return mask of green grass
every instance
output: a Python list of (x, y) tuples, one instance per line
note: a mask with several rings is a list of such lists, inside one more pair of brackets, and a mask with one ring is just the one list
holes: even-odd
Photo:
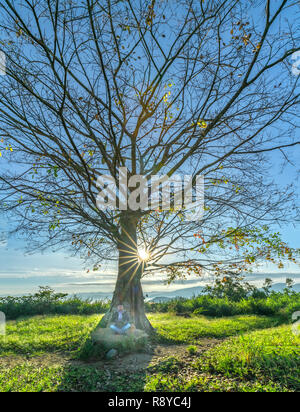
[[(7, 322), (6, 337), (0, 337), (0, 356), (17, 354), (33, 356), (38, 354), (58, 352), (72, 352), (79, 351), (86, 341), (90, 333), (100, 321), (102, 315), (81, 316), (77, 315), (52, 315), (48, 316), (39, 316)], [(157, 341), (175, 343), (193, 343), (202, 337), (222, 338), (234, 335), (251, 330), (270, 327), (277, 323), (277, 320), (272, 318), (255, 316), (239, 316), (230, 318), (212, 319), (201, 317), (194, 317), (187, 319), (169, 314), (152, 314), (148, 317), (158, 332)]]
[(244, 380), (258, 380), (264, 382), (273, 382), (279, 384), (283, 388), (288, 388), (299, 391), (300, 389), (300, 337), (293, 334), (290, 325), (286, 325), (278, 327), (254, 332), (238, 337), (230, 339), (206, 353), (204, 358), (195, 363), (200, 369), (204, 369), (213, 373), (220, 373), (227, 377), (235, 376)]
[(58, 352), (70, 352), (78, 350), (85, 342), (90, 333), (96, 326), (102, 317), (98, 315), (86, 316), (70, 315), (59, 316), (51, 315), (49, 316), (38, 316), (30, 318), (7, 322), (6, 333), (5, 337), (0, 336), (0, 356), (18, 354), (28, 355), (32, 356), (38, 354)]
[(261, 383), (257, 381), (249, 382), (244, 382), (218, 376), (199, 374), (198, 375), (194, 373), (190, 374), (175, 376), (169, 373), (160, 373), (146, 377), (146, 383), (144, 387), (144, 391), (149, 392), (289, 392), (288, 388), (282, 388), (282, 386), (273, 382)]
[(145, 374), (132, 373), (129, 375), (125, 373), (121, 374), (117, 373), (113, 374), (110, 380), (103, 369), (89, 367), (87, 366), (70, 366), (64, 367), (60, 366), (54, 367), (38, 367), (25, 363), (27, 364), (18, 365), (8, 369), (0, 369), (0, 392), (96, 392), (108, 391), (117, 392), (134, 392), (143, 390), (145, 383)]
[[(299, 390), (299, 340), (291, 332), (290, 326), (274, 326), (277, 322), (276, 318), (257, 316), (239, 316), (215, 319), (196, 316), (185, 318), (167, 314), (151, 314), (149, 318), (158, 331), (156, 342), (174, 344), (179, 343), (183, 345), (180, 354), (177, 349), (172, 356), (160, 357), (153, 363), (146, 363), (143, 370), (115, 369), (101, 363), (85, 362), (76, 360), (77, 355), (86, 343), (91, 332), (98, 323), (102, 315), (84, 316), (66, 315), (40, 316), (8, 322), (6, 337), (0, 337), (0, 392), (59, 391), (73, 392), (100, 391), (168, 391), (240, 391), (251, 392), (264, 391), (271, 392)], [(213, 348), (203, 345), (203, 339), (216, 344)]]
[(189, 318), (185, 318), (180, 316), (175, 316), (167, 313), (165, 314), (152, 314), (148, 316), (153, 326), (157, 329), (158, 335), (158, 341), (162, 342), (167, 341), (170, 343), (196, 343), (199, 339), (208, 337), (219, 339), (247, 332), (253, 330), (266, 328), (274, 326), (278, 324), (278, 319), (270, 317), (258, 316), (253, 315), (237, 316), (222, 318), (209, 318), (202, 316), (201, 317), (193, 315)]

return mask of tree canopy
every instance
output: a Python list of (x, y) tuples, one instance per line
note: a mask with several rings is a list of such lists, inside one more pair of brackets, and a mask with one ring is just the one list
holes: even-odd
[[(6, 75), (0, 78), (0, 120), (2, 170), (0, 178), (1, 210), (14, 218), (15, 229), (27, 237), (31, 249), (66, 247), (86, 258), (96, 270), (104, 260), (116, 260), (124, 242), (148, 249), (150, 258), (139, 276), (148, 271), (167, 271), (170, 280), (192, 271), (201, 274), (205, 270), (237, 270), (266, 258), (282, 265), (285, 258), (293, 260), (296, 252), (282, 242), (278, 233), (270, 235), (273, 224), (293, 219), (298, 214), (292, 187), (281, 188), (270, 172), (272, 165), (270, 154), (279, 151), (288, 159), (289, 148), (300, 145), (296, 133), (299, 121), (299, 78), (291, 74), (291, 57), (300, 48), (299, 3), (286, 0), (276, 2), (266, 1), (120, 0), (49, 0), (42, 2), (34, 0), (2, 0), (1, 4), (0, 35), (0, 50), (6, 54)], [(96, 205), (98, 175), (108, 174), (118, 179), (119, 167), (127, 167), (129, 175), (199, 175), (205, 176), (205, 213), (202, 221), (187, 221), (184, 209), (136, 211), (99, 210)]]

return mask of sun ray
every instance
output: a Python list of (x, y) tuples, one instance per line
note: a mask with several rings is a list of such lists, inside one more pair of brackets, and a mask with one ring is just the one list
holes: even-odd
[(140, 264), (137, 260), (137, 262), (131, 265), (125, 272), (120, 275), (120, 277), (121, 277), (125, 276), (128, 272), (130, 270), (135, 266), (137, 265), (137, 267), (134, 273), (136, 273), (136, 272), (140, 265)]
[[(137, 258), (133, 258), (129, 260), (127, 260), (124, 262), (120, 264), (119, 263), (119, 267), (123, 266), (132, 262), (134, 262), (138, 264), (139, 264), (138, 258), (136, 257)], [(125, 256), (124, 258), (126, 258)]]
[(127, 248), (133, 250), (131, 251), (136, 251), (136, 249), (137, 245), (136, 244), (134, 248), (133, 246), (126, 244), (128, 243), (122, 242), (124, 241), (119, 240), (119, 242), (127, 247)]
[(137, 255), (137, 251), (135, 249), (135, 252), (132, 252), (124, 249), (120, 249), (118, 250), (124, 252), (128, 254), (128, 256), (136, 256)]
[(133, 273), (130, 278), (130, 283), (134, 277), (136, 273), (139, 268), (140, 264), (136, 267), (136, 268), (134, 272)]
[(132, 245), (125, 242), (121, 240), (118, 241), (127, 248), (126, 249), (122, 248), (118, 251), (125, 253), (125, 256), (119, 256), (124, 261), (118, 265), (120, 267), (131, 264), (126, 270), (126, 271), (120, 274), (120, 278), (121, 277), (125, 276), (129, 271), (135, 267), (133, 274), (130, 277), (130, 281), (133, 279), (136, 273), (142, 265), (142, 272), (145, 266), (145, 262), (149, 259), (151, 255), (149, 251), (145, 248), (141, 249), (138, 248), (137, 243), (133, 239), (129, 233), (123, 227), (123, 230), (129, 239), (131, 241)]
[[(126, 230), (124, 227), (122, 229), (130, 240), (131, 240), (132, 244), (136, 246), (136, 242)], [(120, 240), (121, 243), (125, 244), (125, 243)], [(126, 246), (130, 247), (131, 246), (127, 244)]]

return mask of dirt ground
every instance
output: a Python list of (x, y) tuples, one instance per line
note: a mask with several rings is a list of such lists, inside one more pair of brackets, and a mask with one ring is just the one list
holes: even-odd
[[(180, 358), (182, 360), (187, 360), (191, 357), (187, 349), (191, 345), (167, 345), (159, 344), (150, 346), (144, 352), (131, 353), (119, 356), (111, 360), (99, 360), (83, 361), (75, 360), (66, 354), (58, 353), (51, 353), (38, 356), (25, 356), (19, 355), (0, 357), (0, 366), (9, 368), (26, 363), (36, 367), (47, 367), (72, 365), (94, 367), (104, 369), (107, 371), (142, 371), (150, 365), (155, 365), (170, 357)], [(214, 339), (202, 339), (196, 346), (198, 356), (221, 341)]]
[[(104, 361), (93, 363), (96, 367), (105, 365), (107, 369), (115, 370), (119, 370), (137, 371), (145, 369), (149, 364), (154, 365), (170, 357), (176, 357), (182, 360), (191, 358), (187, 350), (190, 345), (164, 345), (160, 344), (160, 345), (153, 346), (151, 351), (128, 354), (109, 361)], [(197, 352), (198, 356), (220, 342), (219, 340), (211, 339), (204, 339), (197, 345)]]

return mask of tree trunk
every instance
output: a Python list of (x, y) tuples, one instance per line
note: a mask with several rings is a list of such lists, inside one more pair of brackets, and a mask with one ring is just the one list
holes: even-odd
[(138, 219), (133, 215), (127, 214), (121, 217), (121, 222), (122, 231), (120, 240), (118, 245), (119, 255), (118, 276), (114, 293), (110, 309), (101, 320), (100, 326), (106, 327), (110, 324), (113, 313), (116, 311), (119, 304), (123, 304), (125, 310), (129, 313), (136, 328), (146, 331), (148, 333), (152, 333), (154, 330), (146, 316), (145, 311), (144, 299), (141, 282), (141, 278), (144, 264), (138, 259), (137, 240), (137, 223)]

